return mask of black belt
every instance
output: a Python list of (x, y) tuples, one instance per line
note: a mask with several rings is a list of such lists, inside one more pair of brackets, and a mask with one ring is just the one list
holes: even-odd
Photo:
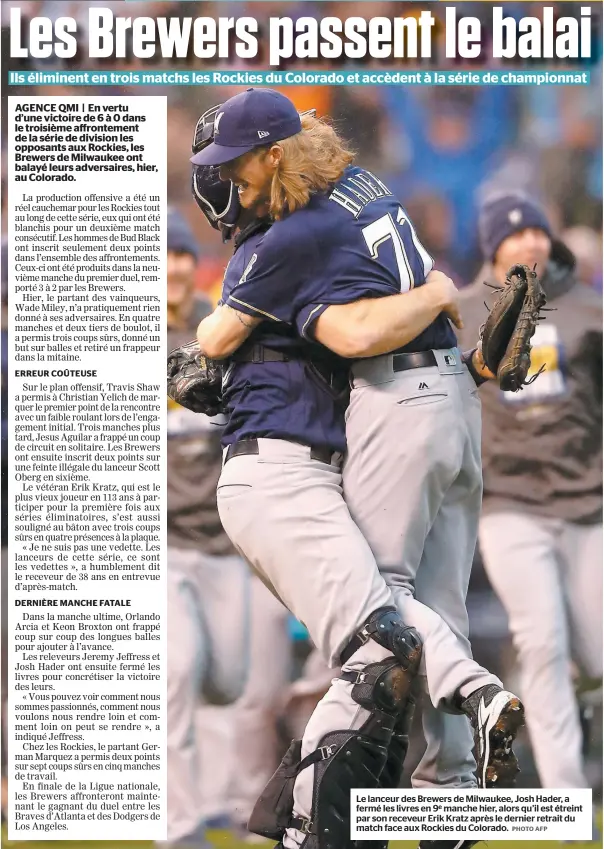
[(254, 345), (238, 351), (232, 355), (231, 360), (235, 362), (243, 362), (260, 364), (266, 362), (286, 362), (290, 361), (290, 357), (284, 353), (267, 347), (261, 344), (254, 344)]
[(396, 354), (393, 355), (393, 372), (399, 372), (419, 368), (437, 366), (437, 361), (433, 350), (420, 352)]
[[(226, 452), (224, 463), (228, 462), (232, 457), (247, 455), (259, 455), (259, 449), (258, 438), (250, 437), (229, 445)], [(307, 446), (310, 451), (309, 455), (311, 460), (316, 460), (323, 463), (331, 464), (334, 452), (326, 447)]]

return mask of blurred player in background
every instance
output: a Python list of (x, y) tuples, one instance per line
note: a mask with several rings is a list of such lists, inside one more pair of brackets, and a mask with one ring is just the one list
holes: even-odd
[(574, 256), (561, 242), (555, 239), (544, 211), (523, 194), (505, 194), (493, 198), (481, 208), (479, 223), (481, 244), (486, 266), (475, 284), (462, 292), (463, 338), (473, 340), (486, 315), (484, 281), (504, 286), (506, 271), (513, 262), (536, 266), (552, 310), (533, 336), (532, 372), (546, 365), (538, 380), (517, 394), (503, 393), (493, 384), (482, 389), (484, 494), (480, 544), (487, 574), (507, 612), (521, 671), (521, 695), (526, 707), (528, 728), (542, 786), (549, 788), (588, 788), (582, 761), (580, 723), (571, 673), (571, 654), (594, 685), (601, 683), (602, 659), (602, 299), (594, 290), (576, 282)]
[(249, 666), (242, 695), (233, 705), (223, 706), (203, 704), (198, 710), (196, 724), (201, 752), (201, 807), (210, 828), (230, 828), (236, 837), (246, 844), (265, 843), (263, 839), (249, 833), (245, 825), (258, 796), (276, 767), (282, 755), (277, 727), (277, 721), (283, 706), (283, 695), (289, 684), (292, 666), (292, 646), (288, 626), (288, 611), (268, 590), (256, 576), (251, 575), (250, 587)]
[(288, 611), (269, 591), (257, 577), (253, 576), (251, 582), (251, 612), (250, 665), (248, 679), (242, 696), (232, 707), (227, 709), (232, 727), (232, 749), (229, 759), (229, 811), (235, 835), (248, 845), (266, 842), (247, 831), (246, 824), (258, 796), (278, 764), (281, 754), (277, 732), (277, 719), (281, 706), (281, 700), (289, 682), (292, 662), (292, 646), (288, 630)]
[[(215, 490), (221, 467), (220, 428), (213, 426), (208, 418), (193, 413), (170, 402), (168, 413), (168, 621), (167, 629), (168, 691), (167, 711), (168, 845), (183, 845), (209, 849), (200, 815), (198, 746), (195, 731), (194, 717), (201, 690), (206, 701), (224, 704), (235, 700), (243, 690), (248, 663), (249, 575), (247, 567), (234, 552), (217, 516)], [(169, 210), (167, 226), (167, 256), (168, 348), (190, 340), (200, 320), (211, 311), (211, 305), (195, 295), (195, 273), (197, 262), (197, 245), (185, 220), (174, 210)]]

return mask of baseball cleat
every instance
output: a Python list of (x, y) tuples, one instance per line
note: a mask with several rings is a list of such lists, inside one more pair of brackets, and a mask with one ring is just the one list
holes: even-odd
[(472, 723), (476, 748), (477, 772), (478, 786), (482, 788), (503, 787), (513, 787), (519, 770), (517, 759), (511, 748), (518, 732), (524, 723), (524, 708), (518, 697), (496, 685), (491, 684), (478, 689), (462, 702), (461, 707)]

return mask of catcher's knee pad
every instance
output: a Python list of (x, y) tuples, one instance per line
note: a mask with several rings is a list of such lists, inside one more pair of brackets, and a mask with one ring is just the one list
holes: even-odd
[(345, 664), (368, 640), (372, 639), (392, 653), (402, 667), (413, 675), (417, 673), (422, 653), (422, 641), (420, 635), (414, 628), (405, 625), (396, 608), (392, 607), (383, 607), (373, 612), (360, 630), (351, 640), (341, 654), (341, 665)]
[(404, 708), (397, 717), (388, 751), (387, 761), (379, 779), (379, 788), (384, 789), (396, 789), (400, 787), (404, 765), (409, 746), (409, 740), (416, 703), (415, 697), (411, 693)]
[(411, 692), (411, 687), (415, 676), (409, 674), (409, 670), (404, 668), (396, 657), (389, 657), (381, 661), (369, 664), (360, 672), (356, 671), (341, 672), (340, 678), (353, 684), (351, 695), (354, 701), (362, 707), (371, 712), (384, 712), (398, 719), (407, 707)]

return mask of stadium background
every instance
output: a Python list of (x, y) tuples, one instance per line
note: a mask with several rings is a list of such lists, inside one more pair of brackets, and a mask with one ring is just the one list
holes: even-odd
[[(476, 214), (481, 198), (499, 189), (519, 188), (544, 202), (555, 230), (577, 255), (580, 283), (602, 291), (602, 111), (601, 4), (593, 3), (595, 59), (588, 65), (592, 81), (590, 87), (446, 87), (432, 88), (358, 87), (288, 87), (283, 90), (301, 110), (315, 107), (320, 115), (331, 115), (340, 131), (357, 148), (360, 164), (376, 171), (399, 195), (437, 266), (452, 276), (460, 288), (473, 280), (482, 265), (476, 237)], [(218, 296), (223, 270), (231, 254), (201, 217), (189, 194), (189, 149), (196, 118), (206, 109), (243, 89), (226, 87), (79, 88), (49, 87), (10, 89), (10, 95), (165, 94), (168, 99), (168, 199), (188, 219), (202, 247), (196, 283), (215, 300)], [(261, 20), (271, 15), (350, 15), (349, 2), (174, 2), (75, 2), (51, 0), (20, 2), (2, 1), (2, 75), (25, 66), (7, 59), (9, 8), (18, 5), (25, 15), (74, 15), (84, 23), (91, 4), (110, 6), (118, 15), (252, 15)], [(512, 688), (516, 674), (505, 614), (487, 582), (477, 553), (469, 598), (472, 639), (477, 659), (497, 672)], [(588, 773), (598, 804), (602, 794), (602, 737), (601, 706), (597, 705), (589, 732)], [(354, 2), (354, 14), (363, 17), (400, 15), (398, 2)], [(558, 13), (572, 12), (572, 3), (513, 3), (502, 3), (505, 12), (517, 17), (553, 4)], [(520, 746), (523, 786), (538, 786), (527, 740)], [(479, 16), (487, 33), (491, 3), (456, 3), (459, 12)], [(488, 57), (489, 41), (484, 39), (484, 55), (475, 62), (438, 62), (441, 67), (498, 67)], [(155, 68), (162, 64), (131, 59), (106, 63), (106, 67)], [(2, 194), (4, 214), (6, 198), (6, 129), (2, 133)], [(5, 345), (6, 268), (2, 268), (2, 332)], [(209, 834), (222, 849), (236, 847), (223, 833)], [(15, 847), (62, 846), (59, 841), (33, 843), (17, 842)], [(6, 579), (6, 524), (3, 517), (3, 583)], [(222, 63), (193, 61), (182, 67), (220, 67)], [(71, 66), (90, 68), (94, 65), (80, 56)], [(6, 495), (6, 454), (3, 450), (2, 485)], [(442, 18), (442, 6), (421, 4)], [(34, 67), (51, 70), (66, 66), (39, 63)], [(405, 16), (421, 8), (406, 2)], [(297, 644), (299, 659), (307, 652), (303, 641)], [(544, 69), (560, 69), (552, 61), (539, 64)], [(6, 667), (3, 663), (3, 697), (6, 693)], [(110, 847), (119, 844), (90, 843), (80, 845)], [(3, 400), (3, 443), (7, 428)], [(502, 849), (523, 844), (498, 842)], [(128, 842), (132, 849), (152, 844)], [(416, 846), (412, 841), (391, 846)], [(6, 387), (3, 355), (3, 393)]]

